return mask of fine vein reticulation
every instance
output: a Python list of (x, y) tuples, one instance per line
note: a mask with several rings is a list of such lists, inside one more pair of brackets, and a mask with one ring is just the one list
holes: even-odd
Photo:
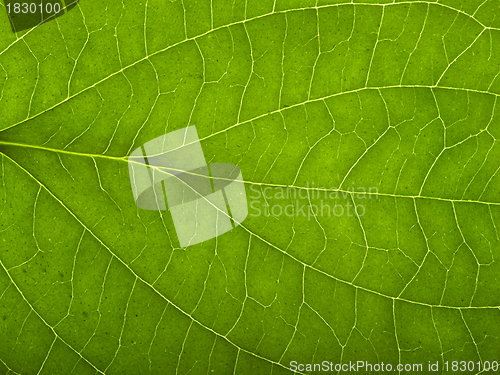
[[(302, 363), (365, 361), (372, 363), (438, 363), (443, 374), (445, 362), (470, 361), (477, 363), (469, 373), (481, 373), (478, 363), (500, 361), (500, 236), (500, 123), (497, 99), (500, 92), (500, 9), (494, 0), (372, 2), (212, 0), (203, 3), (186, 0), (164, 2), (148, 0), (142, 3), (125, 1), (82, 2), (68, 15), (22, 33), (12, 34), (7, 20), (0, 21), (0, 317), (0, 373), (10, 374), (187, 374), (292, 374), (291, 361)], [(240, 166), (248, 188), (249, 216), (238, 228), (208, 242), (179, 249), (169, 212), (142, 211), (134, 205), (127, 165), (129, 152), (153, 138), (188, 125), (196, 125), (207, 161), (232, 163)], [(363, 208), (362, 215), (347, 215), (348, 206)], [(299, 197), (279, 196), (279, 191), (299, 191)], [(285, 215), (289, 206), (297, 207), (293, 215)], [(345, 214), (332, 214), (339, 206)]]

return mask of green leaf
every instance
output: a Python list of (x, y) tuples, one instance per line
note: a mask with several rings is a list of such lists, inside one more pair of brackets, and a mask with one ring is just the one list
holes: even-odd
[[(279, 0), (187, 0), (110, 1), (82, 1), (70, 12), (40, 26), (14, 34), (2, 9), (0, 29), (0, 374), (271, 374), (312, 373), (298, 364), (347, 364), (362, 361), (371, 364), (422, 364), (424, 373), (430, 373), (429, 363), (439, 366), (439, 373), (452, 373), (453, 361), (471, 361), (466, 373), (480, 373), (484, 362), (500, 361), (500, 18), (499, 0), (381, 1)], [(169, 211), (143, 211), (135, 206), (126, 159), (131, 152), (153, 138), (195, 124), (207, 162), (238, 164), (246, 183), (249, 215), (240, 226), (214, 239), (181, 249)], [(376, 373), (376, 369), (359, 368), (359, 373)]]

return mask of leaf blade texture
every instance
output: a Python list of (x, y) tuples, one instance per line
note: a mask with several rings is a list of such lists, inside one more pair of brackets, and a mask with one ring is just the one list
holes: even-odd
[[(500, 178), (499, 167), (500, 21), (497, 1), (337, 1), (148, 1), (143, 3), (127, 1), (81, 2), (62, 18), (13, 34), (7, 17), (0, 19), (0, 331), (0, 372), (26, 374), (207, 374), (292, 374), (291, 363), (366, 361), (372, 363), (423, 363), (500, 360), (500, 267)], [(207, 163), (233, 163), (241, 169), (250, 203), (263, 210), (258, 216), (250, 205), (247, 220), (223, 236), (186, 248), (179, 248), (170, 211), (146, 211), (135, 207), (126, 158), (138, 147), (166, 133), (195, 124)], [(331, 208), (363, 205), (365, 215), (307, 215), (310, 207), (323, 202)], [(305, 206), (305, 214), (277, 215), (296, 204)], [(279, 197), (279, 192), (287, 189), (298, 196)], [(364, 186), (365, 194), (353, 191)]]

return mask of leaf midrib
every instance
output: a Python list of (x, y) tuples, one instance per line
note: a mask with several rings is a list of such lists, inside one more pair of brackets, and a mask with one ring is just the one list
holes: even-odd
[[(444, 4), (421, 1), (386, 4), (337, 4), (280, 11), (266, 14), (256, 17), (221, 26), (196, 36), (189, 38), (151, 54), (125, 67), (94, 84), (80, 91), (49, 108), (23, 120), (0, 131), (0, 133), (22, 124), (47, 112), (105, 81), (110, 78), (146, 60), (155, 55), (163, 52), (189, 41), (195, 40), (217, 30), (235, 25), (241, 24), (275, 14), (313, 9), (333, 7), (346, 5), (351, 6), (359, 5), (380, 6), (421, 3), (442, 6), (463, 14), (480, 24), (483, 28), (499, 30), (498, 28), (487, 27), (471, 15)], [(100, 243), (121, 263), (137, 278), (147, 285), (163, 299), (192, 320), (219, 337), (224, 339), (240, 350), (266, 361), (288, 369), (286, 366), (246, 350), (240, 347), (229, 339), (198, 321), (188, 313), (170, 301), (158, 290), (139, 276), (95, 234), (54, 194), (39, 180), (9, 156), (4, 156), (27, 174), (41, 187), (45, 190), (66, 210), (78, 221), (83, 228), (87, 231)], [(387, 295), (353, 284), (345, 280), (339, 279), (329, 274), (303, 262), (271, 243), (262, 238), (242, 225), (243, 229), (275, 249), (285, 254), (304, 266), (327, 276), (337, 281), (386, 298), (425, 306), (447, 308), (461, 311), (465, 309), (496, 309), (500, 306), (460, 307), (428, 304)], [(37, 149), (52, 152), (92, 158), (102, 158), (126, 162), (126, 157), (116, 157), (104, 155), (79, 153), (69, 151), (46, 148), (40, 146), (0, 141), (0, 145), (4, 145)], [(56, 334), (55, 329), (48, 324), (24, 296), (24, 295), (0, 260), (0, 264), (8, 275), (11, 281), (29, 306), (52, 331), (56, 336), (96, 370), (103, 373), (77, 351)], [(263, 114), (253, 119), (238, 123), (202, 139), (206, 139), (240, 125), (273, 113), (278, 113), (284, 110), (302, 105), (309, 102), (324, 100), (329, 97), (345, 94), (350, 92), (341, 92), (326, 97), (295, 104), (287, 108), (281, 108), (269, 113)], [(477, 201), (447, 199), (434, 197), (397, 195), (378, 193), (383, 196), (414, 199), (427, 199), (442, 200), (450, 202), (473, 203), (491, 205), (500, 205), (500, 203)], [(403, 87), (462, 90), (500, 96), (491, 92), (459, 88), (435, 86), (423, 86), (403, 85), (401, 86), (385, 86), (380, 89)], [(30, 33), (28, 32), (5, 49), (0, 55), (7, 51), (10, 47)], [(289, 186), (284, 185), (260, 183), (254, 183), (265, 186)], [(367, 89), (377, 89), (370, 87), (349, 91), (354, 92)], [(299, 188), (308, 189), (304, 187), (293, 186)], [(250, 184), (255, 182), (244, 181)]]
[[(7, 155), (3, 155), (29, 176), (57, 202), (89, 233), (103, 246), (108, 250), (110, 254), (129, 270), (134, 276), (154, 291), (159, 296), (181, 313), (215, 335), (225, 340), (239, 350), (273, 364), (289, 369), (288, 367), (252, 352), (241, 347), (223, 335), (194, 318), (194, 317), (171, 301), (152, 285), (145, 280), (140, 276), (124, 261), (116, 254), (90, 229), (63, 202), (46, 186), (28, 171)], [(311, 269), (336, 281), (350, 286), (391, 300), (394, 302), (397, 300), (403, 302), (429, 307), (445, 308), (459, 311), (468, 310), (499, 309), (500, 306), (472, 306), (460, 307), (430, 304), (387, 295), (349, 282), (331, 275), (326, 272), (307, 264), (251, 231), (242, 224), (240, 226), (247, 231), (250, 235), (255, 237), (262, 241), (271, 247), (289, 257), (303, 266)], [(9, 278), (18, 291), (31, 308), (47, 327), (67, 346), (99, 372), (105, 374), (98, 369), (60, 336), (57, 333), (54, 327), (50, 326), (36, 310), (24, 295), (0, 259), (0, 265), (7, 274)]]
[[(287, 369), (290, 369), (278, 362), (275, 362), (243, 348), (216, 331), (194, 318), (192, 315), (185, 311), (167, 298), (162, 293), (136, 273), (132, 268), (116, 254), (88, 227), (53, 193), (40, 181), (28, 171), (7, 155), (3, 155), (27, 174), (30, 177), (67, 211), (70, 215), (74, 217), (77, 222), (103, 246), (108, 250), (111, 255), (123, 265), (138, 279), (150, 288), (163, 299), (184, 315), (188, 317), (205, 329), (211, 332), (215, 335), (225, 340), (239, 350), (263, 360)], [(21, 291), (0, 259), (0, 264), (9, 277), (9, 278), (21, 295), (35, 313), (41, 318), (42, 322), (54, 332), (61, 340), (64, 343), (100, 373), (104, 374), (105, 373), (98, 369), (86, 359), (75, 349), (65, 341), (56, 333), (55, 328), (48, 324), (35, 309)], [(296, 373), (307, 375), (302, 373), (298, 372)]]

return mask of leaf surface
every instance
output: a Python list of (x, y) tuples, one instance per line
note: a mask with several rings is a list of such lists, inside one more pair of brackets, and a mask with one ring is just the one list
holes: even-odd
[[(438, 363), (443, 374), (445, 362), (461, 361), (479, 362), (500, 360), (500, 117), (500, 4), (493, 0), (402, 1), (265, 1), (191, 0), (134, 2), (109, 0), (102, 2), (81, 1), (70, 13), (38, 27), (13, 35), (6, 15), (0, 22), (0, 372), (24, 374), (291, 374), (295, 363), (352, 362), (419, 364)], [(195, 124), (208, 162), (238, 164), (245, 178), (250, 215), (239, 227), (215, 239), (181, 249), (169, 211), (145, 211), (135, 207), (126, 160), (131, 151), (158, 136)], [(347, 210), (358, 205), (364, 214), (350, 215)], [(296, 192), (297, 196), (280, 197), (282, 191)]]

